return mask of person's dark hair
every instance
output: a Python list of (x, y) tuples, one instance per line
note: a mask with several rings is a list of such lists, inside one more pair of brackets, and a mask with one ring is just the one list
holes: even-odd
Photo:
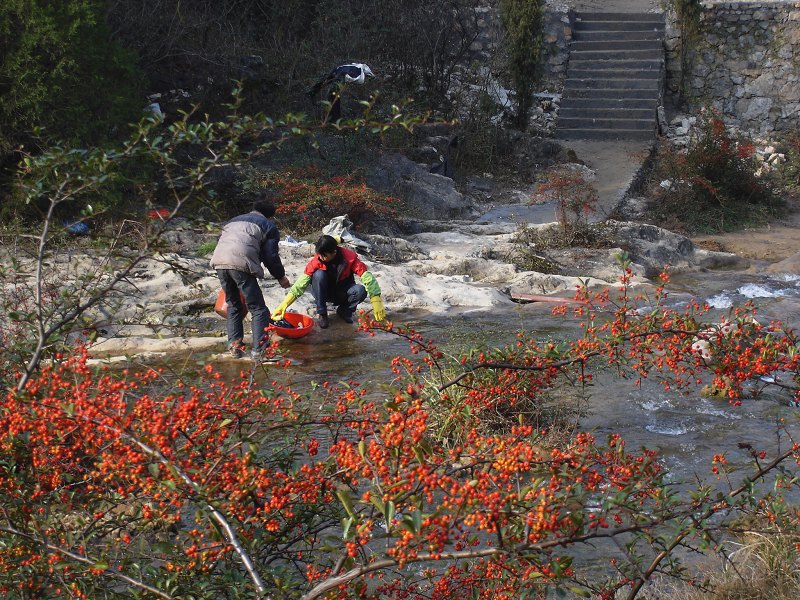
[(270, 201), (265, 200), (261, 200), (253, 203), (253, 210), (257, 211), (267, 218), (274, 216), (276, 209), (275, 205)]
[(338, 246), (336, 239), (331, 236), (327, 235), (322, 235), (316, 243), (315, 250), (317, 254), (327, 254), (333, 252), (337, 250)]

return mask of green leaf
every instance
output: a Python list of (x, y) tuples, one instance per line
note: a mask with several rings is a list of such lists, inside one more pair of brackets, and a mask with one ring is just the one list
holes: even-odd
[(371, 494), (370, 501), (382, 515), (385, 513), (385, 506), (382, 500), (376, 494)]
[(352, 499), (350, 495), (348, 490), (342, 489), (338, 489), (336, 494), (343, 506), (345, 510), (349, 516), (355, 518), (355, 513), (353, 508)]
[(349, 539), (350, 535), (350, 531), (352, 526), (354, 522), (354, 517), (347, 517), (342, 520), (343, 533), (342, 536), (344, 540)]
[[(400, 525), (406, 529), (413, 534), (418, 534), (419, 529), (416, 525), (412, 515), (410, 514), (404, 514), (401, 520)], [(418, 514), (418, 511), (412, 514)]]
[[(386, 521), (387, 529), (389, 529), (393, 520), (395, 515), (396, 509), (394, 502), (390, 501), (385, 504), (385, 510), (383, 513)], [(415, 514), (420, 512), (419, 510)]]
[(544, 577), (543, 573), (539, 572), (531, 572), (527, 574), (526, 573), (526, 578), (529, 579), (535, 579), (539, 578)]

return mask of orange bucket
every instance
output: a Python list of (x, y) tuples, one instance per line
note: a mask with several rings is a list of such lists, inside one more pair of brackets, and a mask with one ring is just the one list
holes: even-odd
[(296, 339), (301, 338), (309, 334), (313, 328), (314, 322), (312, 318), (308, 316), (293, 312), (286, 312), (282, 318), (295, 327), (290, 328), (286, 327), (278, 327), (273, 324), (267, 327), (267, 331), (273, 331), (281, 337), (289, 339)]
[[(215, 312), (222, 318), (227, 318), (228, 314), (226, 296), (224, 291), (222, 288), (218, 293), (214, 307)], [(247, 315), (248, 311), (244, 297), (240, 291), (240, 297), (243, 307), (243, 316)]]

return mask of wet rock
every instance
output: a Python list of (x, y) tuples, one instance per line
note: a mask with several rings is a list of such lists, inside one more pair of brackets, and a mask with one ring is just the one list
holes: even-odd
[(697, 249), (689, 238), (669, 231), (653, 225), (628, 222), (611, 222), (614, 243), (624, 250), (633, 261), (643, 266), (645, 275), (650, 278), (655, 277), (668, 266), (672, 272), (705, 268), (719, 268), (746, 265), (746, 260), (728, 253)]
[(399, 154), (384, 154), (378, 159), (377, 164), (366, 176), (366, 182), (372, 188), (381, 193), (402, 198), (409, 205), (412, 216), (423, 219), (460, 219), (474, 216), (472, 204), (468, 198), (456, 190), (453, 180), (447, 177), (431, 173), (426, 169)]

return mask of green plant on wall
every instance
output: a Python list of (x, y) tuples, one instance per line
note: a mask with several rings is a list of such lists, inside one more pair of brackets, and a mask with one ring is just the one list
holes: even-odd
[(512, 84), (516, 94), (517, 111), (515, 117), (515, 125), (521, 129), (525, 128), (532, 103), (532, 93), (540, 72), (542, 48), (544, 4), (543, 0), (500, 0), (500, 13), (507, 37), (509, 64)]
[(681, 66), (679, 88), (681, 100), (685, 100), (686, 90), (687, 73), (691, 70), (690, 49), (697, 48), (701, 38), (701, 18), (703, 10), (700, 0), (668, 0), (669, 5), (675, 13), (677, 23), (680, 33), (680, 56)]

